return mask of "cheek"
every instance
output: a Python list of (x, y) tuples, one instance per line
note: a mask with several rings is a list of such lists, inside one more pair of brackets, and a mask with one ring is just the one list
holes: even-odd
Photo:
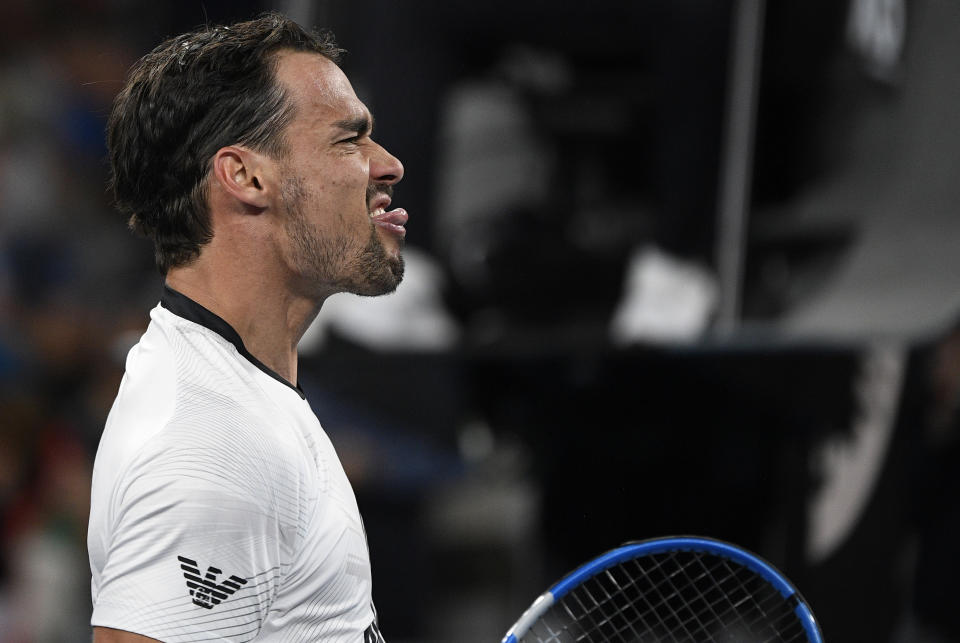
[(369, 175), (364, 159), (354, 156), (349, 157), (339, 157), (329, 162), (316, 164), (311, 170), (310, 176), (314, 177), (313, 193), (316, 209), (330, 217), (332, 221), (344, 226), (355, 227), (360, 220), (359, 213), (364, 215), (363, 222), (372, 225), (367, 214), (367, 190), (369, 183)]
[(332, 179), (331, 184), (336, 184), (339, 189), (355, 190), (359, 190), (364, 193), (369, 183), (369, 174), (367, 162), (361, 155), (357, 154), (346, 158), (342, 160), (342, 164), (337, 167), (329, 175)]

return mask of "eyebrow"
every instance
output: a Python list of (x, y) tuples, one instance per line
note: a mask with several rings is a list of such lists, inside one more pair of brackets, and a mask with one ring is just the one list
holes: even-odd
[(340, 129), (351, 132), (355, 132), (359, 134), (365, 134), (373, 131), (373, 115), (368, 116), (364, 114), (344, 119), (335, 122), (334, 126)]

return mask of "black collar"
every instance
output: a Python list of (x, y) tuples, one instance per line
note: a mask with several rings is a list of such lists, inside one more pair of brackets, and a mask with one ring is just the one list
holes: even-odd
[(201, 325), (215, 332), (234, 345), (239, 353), (263, 372), (296, 391), (305, 400), (305, 396), (299, 385), (292, 384), (268, 367), (247, 351), (239, 334), (223, 319), (191, 299), (164, 284), (163, 292), (160, 303), (165, 309), (178, 316)]

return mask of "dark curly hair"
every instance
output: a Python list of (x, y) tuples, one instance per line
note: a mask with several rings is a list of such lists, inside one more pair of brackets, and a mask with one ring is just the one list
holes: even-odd
[(121, 92), (116, 97), (108, 123), (107, 138), (111, 168), (110, 184), (116, 205), (131, 229), (153, 241), (157, 266), (164, 276), (170, 268), (191, 263), (212, 236), (207, 200), (206, 179), (212, 157), (223, 146), (239, 143), (278, 158), (285, 153), (283, 130), (292, 117), (294, 107), (275, 77), (277, 53), (282, 50), (316, 52), (337, 63), (341, 52), (331, 34), (308, 31), (279, 13), (267, 13), (256, 19), (227, 26), (210, 26), (166, 40), (134, 65)]

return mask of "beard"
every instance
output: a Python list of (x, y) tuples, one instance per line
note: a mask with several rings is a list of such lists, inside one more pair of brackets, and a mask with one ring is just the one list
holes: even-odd
[[(402, 279), (404, 272), (404, 261), (402, 255), (391, 257), (382, 243), (374, 224), (370, 221), (370, 233), (365, 244), (359, 246), (350, 234), (322, 236), (309, 224), (305, 211), (310, 195), (302, 179), (292, 178), (285, 181), (282, 197), (287, 211), (286, 232), (293, 245), (294, 265), (298, 267), (302, 278), (318, 292), (347, 292), (364, 296), (377, 296), (395, 291)], [(378, 190), (368, 190), (368, 203)]]

